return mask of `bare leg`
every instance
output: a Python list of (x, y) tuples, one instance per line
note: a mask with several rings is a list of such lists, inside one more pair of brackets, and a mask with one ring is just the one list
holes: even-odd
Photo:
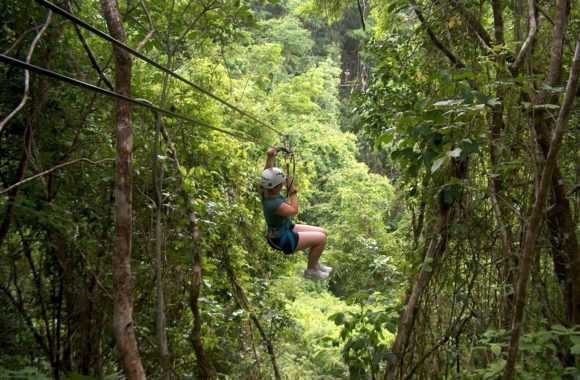
[(302, 224), (295, 224), (294, 229), (294, 231), (298, 233), (301, 232), (320, 232), (324, 234), (326, 236), (328, 235), (327, 231), (323, 228), (319, 227)]
[(323, 232), (317, 231), (311, 231), (301, 232), (295, 231), (299, 234), (299, 239), (297, 249), (301, 249), (310, 248), (307, 269), (313, 270), (317, 270), (318, 261), (325, 247), (326, 241), (326, 236)]

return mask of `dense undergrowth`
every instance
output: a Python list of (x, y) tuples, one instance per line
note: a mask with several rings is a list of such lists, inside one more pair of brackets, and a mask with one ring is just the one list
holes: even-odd
[[(212, 126), (244, 134), (240, 139), (179, 118), (161, 117), (139, 107), (132, 108), (132, 280), (133, 328), (145, 374), (152, 379), (382, 379), (499, 379), (505, 370), (515, 330), (522, 327), (514, 376), (519, 379), (574, 379), (579, 377), (580, 331), (580, 259), (577, 252), (580, 168), (578, 105), (572, 107), (546, 206), (534, 208), (547, 155), (547, 139), (560, 122), (566, 75), (572, 68), (572, 41), (578, 34), (578, 7), (568, 0), (529, 2), (540, 6), (540, 27), (520, 68), (513, 65), (531, 20), (522, 1), (345, 1), (257, 0), (239, 1), (119, 1), (129, 45), (277, 129), (285, 137), (136, 59), (132, 63), (132, 95)], [(115, 191), (115, 107), (110, 99), (32, 74), (27, 104), (0, 132), (0, 379), (132, 379), (119, 353), (113, 327), (117, 290), (115, 213), (119, 196)], [(115, 65), (110, 44), (54, 16), (42, 30), (48, 13), (33, 0), (0, 3), (0, 51), (25, 60), (36, 34), (41, 34), (30, 62), (105, 87), (114, 85)], [(266, 147), (287, 143), (294, 149), (301, 211), (295, 221), (324, 227), (330, 233), (322, 261), (335, 268), (328, 282), (304, 280), (305, 253), (285, 257), (267, 246), (257, 179), (263, 167)], [(22, 101), (24, 74), (20, 69), (1, 64), (0, 117), (4, 118)], [(82, 0), (56, 2), (103, 31), (108, 30), (99, 2)], [(534, 252), (523, 256), (533, 213), (539, 209), (542, 223)], [(528, 300), (518, 306), (518, 286), (525, 261), (531, 266)], [(61, 164), (67, 164), (12, 189), (8, 186)], [(522, 324), (513, 324), (514, 309), (526, 307)], [(288, 168), (281, 154), (277, 165)]]
[[(303, 253), (288, 259), (266, 247), (256, 179), (265, 159), (263, 146), (281, 144), (279, 137), (255, 123), (227, 111), (180, 82), (171, 82), (165, 95), (162, 74), (140, 61), (134, 62), (133, 93), (214, 125), (243, 131), (259, 139), (261, 146), (244, 142), (168, 118), (164, 119), (183, 169), (177, 174), (165, 143), (157, 143), (153, 114), (134, 108), (134, 232), (133, 261), (136, 334), (145, 369), (150, 379), (165, 376), (197, 378), (196, 360), (189, 337), (193, 321), (187, 291), (193, 256), (187, 221), (187, 207), (195, 209), (201, 236), (198, 247), (204, 254), (204, 274), (201, 301), (203, 344), (220, 378), (269, 378), (273, 376), (266, 349), (247, 311), (236, 302), (224, 265), (226, 258), (274, 346), (283, 376), (294, 379), (336, 379), (363, 372), (370, 365), (376, 374), (393, 336), (383, 324), (397, 314), (384, 314), (384, 305), (397, 304), (402, 276), (400, 269), (407, 221), (388, 178), (372, 173), (358, 158), (357, 138), (341, 128), (344, 95), (339, 93), (342, 42), (339, 29), (330, 30), (319, 16), (303, 12), (296, 1), (282, 4), (220, 5), (209, 11), (196, 4), (186, 10), (187, 2), (176, 2), (172, 9), (164, 2), (145, 2), (160, 31), (143, 47), (146, 55), (168, 60), (172, 68), (288, 134), (297, 156), (296, 176), (302, 211), (296, 222), (319, 225), (329, 230), (329, 243), (323, 259), (336, 269), (331, 281), (316, 283), (302, 279)], [(119, 376), (111, 330), (111, 283), (110, 262), (113, 232), (110, 208), (112, 175), (110, 167), (85, 165), (51, 173), (46, 180), (36, 180), (19, 188), (8, 234), (2, 239), (2, 349), (0, 357), (1, 376), (12, 378), (42, 378), (42, 374), (80, 380), (80, 375), (113, 378)], [(13, 179), (28, 132), (34, 134), (34, 157), (28, 158), (35, 167), (51, 167), (69, 158), (84, 157), (95, 160), (113, 156), (110, 100), (34, 76), (32, 108), (42, 111), (33, 121), (27, 112), (17, 116), (2, 135), (4, 187)], [(54, 20), (36, 52), (34, 61), (45, 61), (53, 69), (96, 81), (96, 76), (72, 27)], [(3, 25), (8, 32), (0, 42), (4, 51), (24, 29), (23, 12), (29, 6), (34, 19), (41, 20), (44, 10), (33, 4), (3, 4), (8, 17)], [(156, 204), (154, 180), (161, 184), (162, 271), (163, 305), (159, 304), (154, 267)], [(19, 99), (22, 72), (3, 65), (2, 115)], [(156, 310), (164, 308), (171, 374), (165, 373), (157, 349)], [(133, 46), (146, 34), (144, 9), (132, 9), (126, 23)], [(94, 4), (85, 1), (76, 5), (79, 16), (105, 29)], [(86, 37), (100, 64), (106, 65), (109, 47), (91, 35)], [(197, 11), (201, 20), (188, 33), (183, 25)], [(152, 170), (152, 153), (156, 144), (161, 175)], [(181, 199), (179, 174), (192, 202), (189, 206)], [(2, 196), (0, 205), (6, 210), (12, 200)], [(22, 56), (26, 45), (21, 44), (15, 53)], [(181, 33), (183, 41), (171, 40)], [(227, 17), (232, 24), (220, 24)]]

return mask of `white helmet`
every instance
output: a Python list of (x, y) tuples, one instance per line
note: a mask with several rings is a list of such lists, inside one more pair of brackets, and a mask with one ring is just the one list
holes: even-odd
[(286, 177), (282, 171), (282, 170), (276, 167), (266, 169), (262, 172), (261, 181), (261, 186), (265, 189), (271, 189), (277, 186), (285, 181)]

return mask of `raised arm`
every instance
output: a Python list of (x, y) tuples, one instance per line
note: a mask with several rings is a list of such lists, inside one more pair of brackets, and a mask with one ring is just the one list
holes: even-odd
[(265, 169), (268, 169), (273, 167), (274, 165), (275, 155), (276, 157), (277, 152), (275, 148), (269, 148), (266, 153), (267, 153), (267, 160), (265, 165)]
[(276, 211), (276, 214), (283, 216), (290, 217), (297, 215), (299, 211), (299, 207), (298, 203), (297, 194), (298, 191), (291, 178), (288, 178), (286, 184), (289, 188), (288, 203), (282, 203)]

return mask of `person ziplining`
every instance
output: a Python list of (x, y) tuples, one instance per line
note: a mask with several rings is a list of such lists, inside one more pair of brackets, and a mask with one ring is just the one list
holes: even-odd
[[(304, 272), (304, 277), (312, 279), (327, 279), (332, 271), (331, 267), (324, 265), (319, 262), (327, 240), (327, 231), (323, 228), (307, 225), (293, 223), (291, 218), (297, 215), (299, 210), (297, 195), (298, 191), (291, 177), (286, 176), (280, 168), (273, 166), (277, 152), (277, 148), (268, 148), (267, 153), (267, 161), (261, 177), (261, 197), (264, 215), (268, 227), (267, 240), (271, 247), (288, 255), (293, 255), (297, 250), (309, 249), (307, 267)], [(287, 199), (280, 194), (285, 183), (288, 193)]]

